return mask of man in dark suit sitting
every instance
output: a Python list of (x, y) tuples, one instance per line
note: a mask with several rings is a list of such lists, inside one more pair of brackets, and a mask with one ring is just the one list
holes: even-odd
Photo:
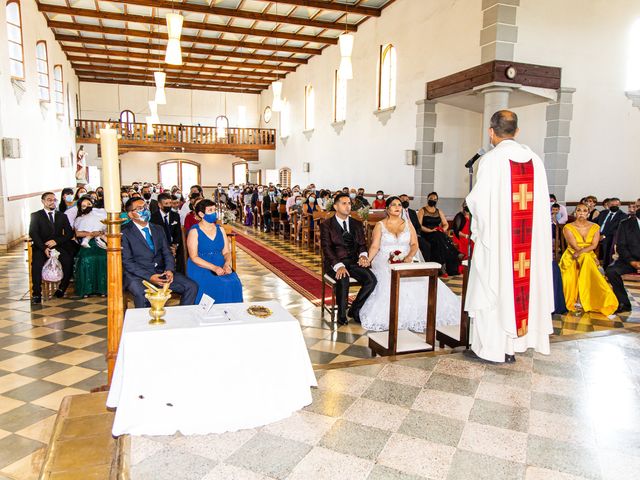
[(626, 214), (620, 210), (620, 198), (613, 198), (609, 199), (609, 211), (602, 211), (597, 218), (600, 225), (600, 256), (603, 268), (607, 268), (611, 261), (611, 256), (613, 252), (613, 246), (616, 233), (621, 221), (627, 218)]
[(125, 289), (133, 295), (136, 309), (150, 306), (145, 297), (145, 287), (141, 281), (146, 280), (155, 285), (161, 287), (168, 283), (173, 291), (181, 295), (181, 305), (194, 305), (198, 290), (197, 284), (183, 275), (175, 272), (175, 260), (169, 248), (163, 228), (149, 222), (151, 215), (143, 199), (133, 198), (127, 202), (125, 209), (131, 222), (123, 227), (122, 235), (123, 284)]
[(67, 216), (56, 209), (55, 196), (52, 192), (46, 192), (40, 197), (44, 208), (31, 214), (29, 230), (29, 235), (32, 241), (32, 292), (31, 304), (41, 304), (42, 269), (50, 255), (51, 250), (56, 249), (60, 254), (58, 258), (63, 270), (63, 277), (54, 295), (58, 298), (62, 298), (69, 284), (73, 271), (73, 259), (77, 249), (73, 241), (74, 233)]
[(145, 184), (142, 189), (142, 196), (151, 212), (151, 213), (155, 213), (159, 210), (159, 206), (158, 201), (152, 198), (152, 193), (151, 186)]
[(402, 218), (406, 220), (408, 218), (416, 233), (420, 251), (426, 262), (431, 261), (431, 248), (429, 244), (421, 235), (420, 223), (416, 211), (410, 208), (409, 197), (406, 193), (399, 196), (403, 209)]
[(335, 216), (324, 221), (320, 224), (321, 236), (321, 243), (324, 260), (324, 269), (326, 273), (336, 280), (336, 301), (338, 309), (338, 323), (342, 325), (348, 324), (347, 313), (347, 304), (349, 289), (349, 277), (351, 276), (359, 282), (362, 286), (355, 299), (348, 314), (353, 317), (356, 322), (360, 323), (359, 313), (361, 308), (374, 289), (377, 283), (376, 277), (369, 268), (370, 264), (368, 257), (363, 223), (350, 217), (351, 205), (349, 194), (340, 193), (335, 196), (333, 207), (336, 212)]
[(631, 312), (631, 304), (622, 279), (622, 275), (633, 273), (640, 273), (640, 213), (636, 210), (636, 216), (623, 221), (620, 223), (617, 234), (617, 248), (618, 258), (612, 265), (607, 268), (606, 273), (607, 278), (611, 284), (619, 303), (619, 307), (616, 313)]
[(185, 273), (184, 250), (184, 245), (179, 213), (172, 211), (172, 196), (167, 192), (163, 192), (158, 195), (158, 202), (159, 210), (151, 213), (151, 223), (162, 227), (166, 237), (169, 248), (176, 261), (176, 272)]

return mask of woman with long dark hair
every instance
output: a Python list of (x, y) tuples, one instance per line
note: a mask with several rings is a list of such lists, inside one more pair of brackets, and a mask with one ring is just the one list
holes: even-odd
[(75, 270), (75, 291), (77, 296), (84, 297), (91, 295), (107, 295), (107, 271), (105, 225), (101, 222), (107, 217), (104, 209), (94, 208), (94, 203), (91, 197), (85, 196), (78, 201), (78, 212), (74, 224), (77, 240), (81, 242), (81, 247), (77, 255)]
[(443, 268), (443, 276), (452, 275), (457, 275), (459, 271), (459, 260), (457, 250), (446, 234), (449, 225), (442, 211), (436, 207), (439, 198), (437, 192), (431, 192), (428, 196), (428, 203), (418, 211), (417, 215), (421, 226), (421, 236), (431, 245), (431, 260), (441, 264)]
[(59, 206), (58, 210), (63, 214), (67, 209), (71, 207), (75, 204), (74, 197), (74, 192), (72, 188), (67, 187), (62, 189), (61, 193), (61, 197)]

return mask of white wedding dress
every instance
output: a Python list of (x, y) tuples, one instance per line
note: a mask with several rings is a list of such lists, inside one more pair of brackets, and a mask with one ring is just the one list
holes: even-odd
[[(390, 253), (399, 249), (404, 256), (410, 251), (410, 236), (409, 223), (405, 221), (405, 230), (397, 237), (388, 231), (381, 221), (382, 233), (379, 250), (372, 261), (371, 268), (378, 282), (373, 292), (361, 309), (360, 316), (362, 327), (371, 331), (381, 331), (388, 330), (389, 323), (390, 305), (391, 270), (389, 262)], [(402, 278), (400, 286), (398, 324), (399, 331), (406, 329), (416, 332), (424, 332), (426, 325), (428, 287), (429, 278)], [(438, 279), (437, 293), (436, 326), (459, 324), (461, 313), (461, 299), (450, 290), (442, 281)]]

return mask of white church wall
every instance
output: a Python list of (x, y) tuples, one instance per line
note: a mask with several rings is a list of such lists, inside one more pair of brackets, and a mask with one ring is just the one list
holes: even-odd
[[(77, 78), (33, 0), (20, 1), (24, 57), (24, 92), (18, 96), (10, 75), (7, 41), (6, 15), (4, 4), (0, 12), (0, 136), (4, 138), (16, 138), (20, 140), (21, 158), (3, 158), (1, 168), (2, 215), (0, 219), (0, 247), (18, 240), (27, 233), (30, 213), (41, 208), (40, 192), (51, 190), (57, 191), (65, 187), (75, 185), (75, 160), (71, 163), (71, 156), (75, 157), (75, 130), (73, 121), (76, 117)], [(51, 101), (41, 105), (38, 95), (35, 44), (44, 39), (47, 46)], [(63, 67), (64, 113), (60, 116), (56, 115), (53, 68), (59, 64)], [(61, 157), (65, 158), (67, 167), (61, 166)]]
[[(161, 123), (192, 125), (199, 124), (214, 127), (216, 116), (226, 114), (231, 127), (257, 128), (260, 124), (259, 95), (166, 88), (167, 104), (157, 106)], [(150, 115), (148, 101), (154, 99), (155, 88), (142, 86), (106, 84), (87, 82), (80, 83), (82, 118), (97, 120), (118, 119), (121, 111), (130, 110), (136, 115), (136, 122), (144, 123), (146, 116)], [(246, 110), (246, 120), (242, 121), (239, 117), (239, 109), (242, 105)]]
[[(482, 19), (480, 0), (454, 1), (401, 0), (386, 8), (380, 18), (372, 18), (362, 25), (356, 34), (353, 61), (354, 80), (349, 81), (346, 123), (339, 134), (332, 128), (333, 76), (340, 62), (338, 46), (330, 46), (283, 81), (283, 96), (290, 102), (292, 131), (288, 139), (277, 141), (276, 167), (291, 167), (293, 184), (312, 182), (335, 189), (346, 185), (363, 186), (367, 191), (406, 192), (412, 195), (414, 187), (414, 167), (404, 165), (404, 150), (415, 149), (417, 101), (425, 98), (425, 86), (427, 82), (477, 64), (480, 57), (479, 36)], [(480, 117), (461, 110), (439, 105), (436, 141), (444, 141), (444, 153), (437, 155), (437, 164), (445, 169), (437, 174), (436, 187), (442, 196), (462, 196), (467, 180), (466, 171), (460, 165), (477, 150), (480, 140), (479, 129)], [(397, 48), (397, 108), (384, 126), (372, 112), (376, 109), (377, 65), (380, 45), (391, 43)], [(304, 86), (311, 83), (315, 90), (315, 129), (311, 135), (304, 135)], [(262, 94), (260, 112), (273, 101), (270, 90)], [(279, 126), (278, 114), (273, 120), (265, 126)], [(310, 172), (303, 172), (303, 162), (310, 162)], [(460, 135), (454, 128), (463, 124), (463, 131)], [(472, 126), (474, 120), (478, 123), (474, 135)]]
[[(595, 1), (573, 0), (522, 0), (517, 12), (518, 34), (515, 55), (517, 61), (562, 67), (562, 86), (576, 88), (571, 126), (571, 149), (568, 166), (567, 200), (577, 200), (590, 193), (601, 198), (614, 195), (630, 201), (640, 196), (637, 181), (640, 176), (640, 143), (636, 140), (640, 127), (640, 112), (625, 95), (630, 47), (630, 28), (640, 17), (640, 3), (636, 0)], [(523, 135), (529, 134), (523, 128)]]

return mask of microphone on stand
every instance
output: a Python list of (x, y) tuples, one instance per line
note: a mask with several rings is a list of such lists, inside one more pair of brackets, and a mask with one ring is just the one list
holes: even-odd
[(487, 152), (485, 150), (484, 148), (480, 148), (474, 156), (465, 164), (465, 168), (472, 168), (476, 161)]

